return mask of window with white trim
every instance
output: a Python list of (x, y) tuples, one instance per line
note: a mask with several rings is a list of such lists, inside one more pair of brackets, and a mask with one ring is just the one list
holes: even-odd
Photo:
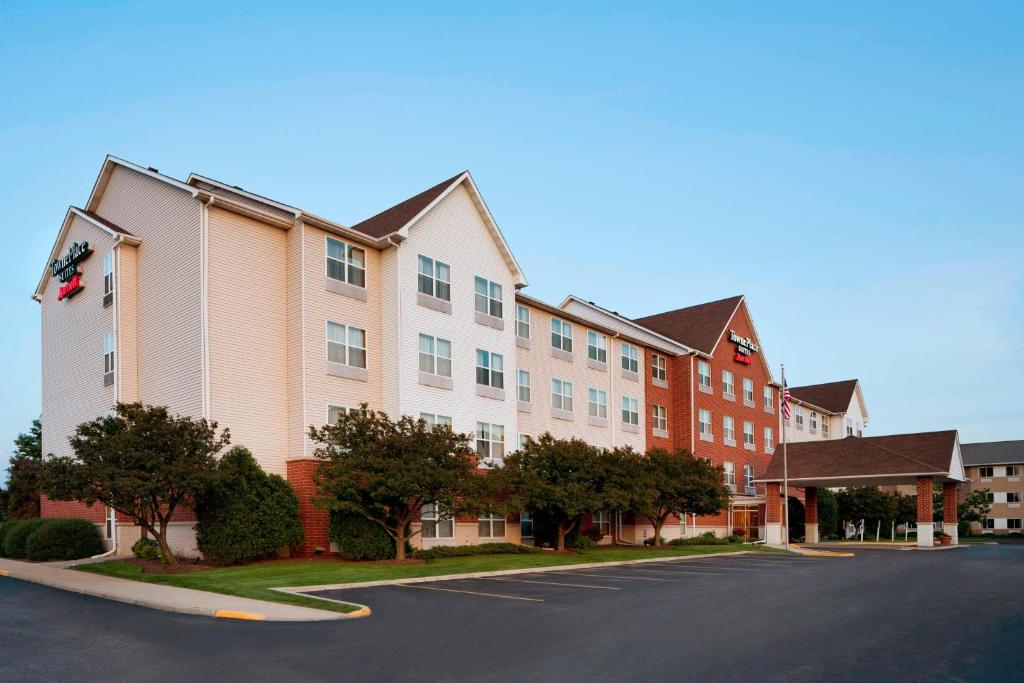
[(103, 346), (104, 374), (114, 373), (115, 368), (115, 339), (114, 332), (109, 332), (104, 335)]
[(517, 373), (517, 393), (518, 401), (528, 403), (531, 401), (530, 381), (530, 375), (529, 371), (520, 369)]
[(857, 426), (857, 437), (862, 439), (863, 435), (863, 431), (862, 427), (863, 427), (862, 423), (858, 421), (856, 424)]
[(611, 520), (609, 512), (600, 511), (592, 513), (592, 526), (600, 532), (603, 536), (608, 536), (611, 532)]
[(607, 419), (607, 396), (605, 390), (590, 388), (588, 391), (588, 412), (589, 416), (602, 419)]
[(450, 265), (423, 255), (418, 255), (418, 291), (423, 294), (446, 301), (450, 301)]
[(621, 399), (622, 424), (638, 425), (639, 421), (638, 400), (634, 398), (623, 396)]
[(424, 334), (419, 334), (419, 368), (420, 372), (451, 378), (451, 341)]
[(503, 356), (499, 354), (489, 352), (481, 349), (476, 349), (476, 383), (485, 386), (490, 386), (496, 388), (504, 388), (503, 373)]
[(551, 318), (551, 344), (553, 348), (572, 353), (572, 325), (557, 318)]
[(637, 373), (639, 364), (638, 362), (639, 354), (638, 348), (632, 344), (624, 343), (620, 343), (621, 368), (629, 372)]
[(723, 463), (724, 477), (724, 484), (731, 490), (735, 490), (735, 467), (734, 462), (726, 461)]
[(743, 428), (744, 444), (752, 446), (754, 445), (754, 426), (753, 422), (749, 421), (744, 421)]
[(506, 533), (505, 526), (506, 521), (504, 516), (491, 512), (478, 516), (478, 534), (480, 538), (504, 538)]
[(733, 417), (729, 416), (723, 416), (723, 440), (735, 442), (735, 426)]
[(441, 425), (452, 427), (453, 422), (451, 416), (438, 415), (430, 413), (422, 412), (418, 416), (428, 424), (432, 428)]
[(710, 389), (711, 387), (711, 372), (710, 363), (702, 360), (698, 362), (698, 384), (703, 387)]
[(588, 351), (588, 359), (602, 363), (606, 363), (607, 357), (607, 336), (593, 331), (587, 331)]
[(488, 462), (502, 462), (505, 453), (504, 432), (504, 426), (486, 422), (477, 422), (476, 441), (476, 452), (481, 459)]
[(530, 311), (526, 306), (520, 305), (516, 305), (516, 332), (517, 336), (526, 339), (530, 339)]
[(652, 378), (663, 382), (667, 382), (667, 365), (666, 358), (658, 354), (652, 354), (651, 359), (651, 366)]
[(979, 468), (979, 477), (984, 478), (993, 478), (994, 468), (991, 466), (983, 466)]
[(1005, 469), (1005, 475), (1008, 477), (1013, 477), (1020, 476), (1020, 466), (1016, 465), (1007, 465)]
[(804, 422), (804, 418), (802, 406), (796, 405), (794, 409), (795, 421), (797, 429), (803, 429)]
[(534, 528), (532, 514), (528, 512), (524, 511), (520, 513), (520, 524), (521, 538), (525, 539), (534, 537)]
[(763, 393), (763, 406), (765, 410), (770, 411), (774, 411), (774, 401), (773, 390), (771, 386), (765, 385)]
[(366, 335), (365, 330), (331, 321), (327, 321), (327, 361), (342, 364), (358, 368), (366, 369)]
[(712, 428), (710, 411), (706, 409), (699, 409), (699, 434), (705, 436), (712, 436)]
[(1007, 518), (1007, 529), (1012, 530), (1022, 530), (1022, 518)]
[(845, 424), (846, 432), (847, 436), (853, 436), (853, 423), (851, 418), (845, 418)]
[(1021, 503), (1021, 492), (1006, 492), (1006, 503)]
[(724, 395), (729, 396), (735, 396), (734, 376), (732, 372), (728, 370), (722, 370), (722, 390)]
[(365, 274), (366, 266), (365, 253), (363, 249), (330, 237), (326, 237), (326, 277), (355, 286), (365, 288)]
[(654, 405), (652, 409), (652, 423), (653, 429), (658, 431), (667, 432), (667, 407), (659, 405)]
[(830, 426), (829, 417), (822, 414), (821, 421), (821, 428), (822, 434), (824, 438), (829, 438)]
[(349, 411), (346, 407), (334, 405), (328, 405), (327, 412), (327, 424), (331, 425), (335, 425), (339, 422), (341, 418), (349, 413)]
[(112, 294), (114, 289), (114, 255), (112, 251), (105, 253), (103, 259), (104, 294), (105, 297)]
[(439, 505), (435, 503), (423, 505), (421, 512), (422, 537), (425, 539), (431, 539), (454, 538), (454, 520), (450, 513), (441, 509)]
[(500, 284), (475, 275), (475, 310), (480, 313), (498, 318), (503, 318), (502, 287)]
[(529, 435), (524, 433), (518, 433), (518, 448), (522, 449), (526, 447), (529, 440)]
[(992, 518), (987, 518), (982, 521), (982, 529), (995, 529), (995, 520)]
[(750, 378), (743, 378), (743, 398), (745, 402), (752, 404), (754, 403), (754, 381)]
[(573, 388), (572, 383), (557, 379), (552, 379), (551, 385), (552, 387), (552, 407), (558, 410), (562, 410), (570, 412), (573, 410), (573, 398), (572, 394)]
[(752, 495), (757, 491), (754, 482), (754, 469), (753, 465), (748, 464), (744, 466), (744, 492), (749, 495)]
[(810, 413), (810, 429), (813, 431), (817, 429), (818, 416), (816, 412), (812, 410)]
[(774, 449), (774, 433), (773, 428), (769, 427), (764, 427), (764, 446), (766, 451), (770, 451)]

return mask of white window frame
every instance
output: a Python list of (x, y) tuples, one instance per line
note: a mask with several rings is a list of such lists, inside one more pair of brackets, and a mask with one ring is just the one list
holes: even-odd
[(351, 409), (344, 406), (333, 404), (328, 404), (327, 406), (326, 425), (332, 425), (336, 424), (340, 416), (349, 414), (354, 408)]
[(823, 437), (827, 438), (830, 436), (830, 432), (829, 417), (825, 415), (821, 415), (821, 430)]
[(659, 431), (666, 432), (668, 431), (667, 422), (667, 408), (664, 406), (656, 404), (652, 406), (652, 428)]
[(610, 535), (611, 531), (611, 516), (609, 512), (605, 511), (596, 511), (591, 514), (591, 525), (601, 533), (603, 537)]
[(727, 415), (723, 417), (723, 439), (728, 442), (729, 441), (735, 443), (735, 421), (733, 417)]
[(735, 377), (733, 372), (724, 368), (722, 371), (722, 392), (724, 396), (732, 397), (735, 398)]
[(588, 354), (588, 359), (603, 363), (607, 362), (607, 336), (597, 332), (588, 330), (587, 334)]
[(1007, 518), (1007, 524), (1006, 528), (1011, 531), (1020, 530), (1024, 527), (1024, 522), (1022, 522), (1022, 518)]
[[(487, 422), (478, 421), (476, 429), (476, 451), (481, 460), (486, 463), (502, 463), (505, 454), (504, 431), (504, 425)], [(500, 434), (495, 433), (500, 430)], [(494, 451), (498, 451), (497, 456)]]
[(854, 432), (853, 431), (853, 422), (851, 418), (847, 417), (845, 421), (846, 436), (852, 436)]
[(115, 372), (116, 366), (116, 339), (114, 331), (110, 331), (105, 334), (103, 340), (103, 348), (104, 374), (110, 374)]
[(417, 292), (441, 300), (451, 302), (450, 265), (423, 254), (418, 254), (418, 263)]
[(818, 414), (813, 409), (810, 413), (810, 429), (812, 432), (817, 430)]
[(711, 412), (707, 409), (699, 409), (698, 414), (699, 434), (703, 436), (713, 437), (712, 424), (712, 417)]
[(639, 404), (638, 399), (626, 396), (621, 396), (621, 420), (623, 424), (635, 425), (639, 426)]
[(521, 338), (526, 339), (530, 339), (530, 309), (520, 304), (516, 304), (516, 335)]
[(525, 403), (531, 403), (531, 387), (530, 372), (526, 370), (520, 369), (517, 372), (517, 401)]
[(551, 321), (551, 344), (552, 348), (568, 353), (573, 353), (572, 324), (558, 318), (552, 316)]
[(726, 487), (733, 491), (736, 491), (735, 463), (731, 461), (723, 461), (723, 479)]
[(1020, 477), (1020, 465), (1007, 465), (1005, 468), (1005, 477)]
[(502, 284), (487, 279), (480, 276), (475, 276), (474, 283), (474, 307), (476, 312), (496, 318), (501, 319), (503, 315)]
[(573, 412), (573, 386), (571, 382), (553, 378), (551, 381), (551, 392), (552, 408), (558, 410), (569, 412)]
[[(491, 512), (486, 512), (478, 516), (478, 534), (479, 538), (493, 539), (506, 537), (506, 518), (502, 515)], [(499, 526), (501, 533), (495, 533)]]
[(667, 361), (665, 357), (659, 354), (652, 353), (651, 358), (651, 365), (652, 379), (664, 382), (667, 382)]
[[(325, 276), (330, 279), (364, 289), (366, 288), (366, 250), (325, 234)], [(341, 278), (331, 274), (331, 262), (341, 265)], [(342, 253), (341, 257), (331, 255), (332, 243), (341, 245)], [(361, 263), (357, 263), (353, 256), (357, 251), (361, 256)]]
[(802, 430), (804, 426), (804, 418), (802, 406), (796, 405), (794, 408), (793, 412), (795, 419), (796, 428)]
[(744, 403), (754, 404), (754, 381), (750, 378), (742, 378), (743, 394)]
[[(504, 388), (503, 355), (480, 349), (476, 349), (476, 382), (478, 385), (487, 386), (500, 389)], [(481, 371), (485, 371), (486, 382), (481, 382)]]
[(445, 425), (449, 427), (453, 427), (453, 421), (451, 416), (447, 416), (425, 412), (421, 412), (419, 418), (425, 421), (432, 429), (440, 425)]
[(994, 468), (991, 466), (979, 466), (979, 478), (991, 479), (994, 475)]
[(634, 373), (638, 373), (639, 367), (639, 350), (635, 345), (625, 342), (620, 342), (620, 356), (622, 369)]
[(765, 385), (763, 392), (763, 408), (768, 411), (774, 412), (774, 393), (772, 387), (769, 385)]
[(766, 452), (774, 450), (774, 431), (772, 427), (765, 427), (763, 435), (764, 441), (764, 446)]
[(109, 251), (104, 254), (103, 261), (104, 288), (103, 292), (105, 297), (113, 293), (115, 284), (114, 275), (114, 255), (113, 251)]
[(749, 445), (753, 446), (755, 444), (754, 423), (751, 421), (744, 421), (743, 425), (744, 445)]
[(454, 518), (449, 512), (441, 510), (437, 503), (424, 504), (421, 510), (421, 538), (432, 540), (447, 539), (453, 539), (455, 535), (455, 523)]
[(604, 390), (593, 388), (588, 388), (588, 416), (603, 419), (607, 419), (607, 394)]
[[(421, 333), (419, 333), (419, 371), (428, 374), (451, 378), (452, 374), (451, 341)], [(428, 346), (426, 351), (424, 345)]]
[[(367, 368), (366, 333), (365, 329), (328, 320), (326, 327), (327, 361), (362, 369)], [(331, 360), (331, 344), (341, 347), (343, 360)], [(340, 331), (344, 341), (332, 340), (331, 336), (332, 326)], [(353, 331), (362, 335), (362, 346), (355, 344), (352, 340)], [(361, 356), (361, 364), (357, 361)]]
[(750, 464), (746, 464), (743, 466), (744, 472), (744, 492), (749, 495), (752, 495), (756, 493), (756, 487), (754, 483), (755, 474), (754, 471), (754, 466)]
[(698, 362), (698, 385), (710, 389), (712, 388), (711, 377), (711, 366), (709, 362), (700, 360)]
[[(1021, 503), (1021, 492), (1017, 491), (1007, 491), (1006, 494), (1006, 503)], [(1011, 497), (1015, 497), (1015, 499), (1011, 499)]]

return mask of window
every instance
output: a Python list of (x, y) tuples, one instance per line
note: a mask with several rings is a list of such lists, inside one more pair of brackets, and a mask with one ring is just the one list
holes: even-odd
[(441, 425), (452, 426), (452, 418), (449, 416), (437, 415), (429, 413), (421, 412), (419, 417), (427, 423), (431, 428)]
[(518, 433), (518, 445), (519, 449), (525, 448), (527, 444), (529, 439), (529, 435), (522, 433)]
[(326, 263), (326, 277), (360, 287), (365, 287), (365, 251), (362, 249), (333, 238), (327, 236)]
[(556, 379), (552, 379), (552, 408), (569, 412), (573, 410), (572, 383)]
[(993, 477), (994, 468), (990, 466), (984, 466), (979, 468), (979, 476), (982, 478), (989, 478)]
[(733, 462), (727, 461), (723, 463), (724, 467), (724, 484), (731, 490), (735, 490), (735, 466)]
[(483, 422), (477, 422), (476, 447), (477, 454), (482, 460), (494, 462), (495, 461), (502, 462), (504, 455), (504, 426), (500, 425)]
[(817, 414), (815, 411), (811, 411), (810, 416), (810, 429), (814, 432), (817, 428)]
[(699, 409), (699, 434), (702, 436), (712, 436), (711, 413), (705, 409)]
[(329, 321), (327, 321), (327, 361), (366, 369), (366, 347), (365, 330)]
[(989, 503), (994, 503), (995, 501), (995, 494), (992, 492), (988, 492), (984, 495), (986, 496), (986, 501)]
[(451, 515), (442, 511), (436, 503), (423, 505), (421, 512), (422, 538), (429, 539), (454, 538), (454, 521)]
[(982, 521), (982, 527), (985, 529), (995, 529), (995, 520), (991, 518), (987, 518)]
[(529, 371), (523, 370), (518, 370), (517, 377), (517, 387), (518, 401), (528, 403), (531, 401), (530, 388), (530, 375)]
[(722, 370), (722, 390), (724, 395), (729, 396), (735, 396), (734, 376), (732, 372), (727, 370)]
[(451, 345), (450, 341), (423, 334), (419, 334), (419, 371), (446, 377), (451, 377)]
[(764, 427), (764, 446), (766, 451), (770, 451), (774, 450), (774, 439), (773, 428), (769, 427)]
[(115, 338), (113, 332), (109, 332), (104, 335), (103, 345), (104, 373), (107, 374), (113, 373), (115, 369)]
[(794, 410), (795, 418), (796, 425), (797, 429), (803, 429), (804, 422), (804, 418), (802, 406), (797, 405)]
[(711, 388), (711, 377), (710, 364), (705, 361), (698, 361), (698, 382), (699, 386), (709, 389)]
[(621, 354), (621, 365), (623, 370), (634, 373), (638, 373), (638, 350), (636, 346), (626, 343), (620, 344)]
[(1007, 529), (1014, 530), (1018, 530), (1022, 529), (1022, 518), (1008, 518), (1007, 521)]
[(490, 512), (478, 517), (478, 533), (481, 538), (503, 538), (505, 535), (505, 517)]
[(587, 334), (588, 346), (588, 359), (602, 363), (606, 363), (607, 357), (607, 340), (606, 336), (589, 330)]
[(105, 303), (107, 295), (112, 295), (114, 287), (114, 256), (113, 252), (108, 252), (104, 254), (103, 261), (104, 291), (104, 297)]
[(478, 349), (476, 351), (476, 383), (482, 385), (497, 388), (504, 388), (503, 375), (503, 356), (498, 354)]
[(419, 254), (418, 277), (418, 292), (446, 301), (450, 301), (450, 265)]
[(1006, 503), (1021, 503), (1021, 492), (1006, 492)]
[(611, 528), (610, 513), (602, 511), (592, 513), (592, 526), (596, 529), (601, 532), (602, 536), (608, 536), (611, 532)]
[(828, 417), (823, 415), (821, 421), (821, 429), (823, 437), (828, 438), (829, 436), (830, 425)]
[(327, 424), (334, 425), (339, 422), (341, 417), (347, 415), (349, 411), (345, 407), (334, 405), (328, 405), (327, 416)]
[(770, 412), (774, 412), (774, 406), (773, 391), (771, 386), (765, 386), (763, 393), (763, 404), (764, 410)]
[(527, 307), (520, 305), (516, 305), (516, 335), (525, 339), (530, 339), (530, 311)]
[(551, 318), (551, 344), (554, 349), (559, 349), (565, 352), (572, 353), (572, 325), (556, 318)]
[(531, 513), (525, 511), (520, 513), (520, 522), (521, 538), (525, 539), (534, 537), (534, 530), (533, 521)]
[(1006, 465), (1006, 477), (1013, 477), (1020, 476), (1020, 466), (1016, 465)]
[(638, 425), (639, 421), (638, 407), (638, 403), (637, 399), (623, 396), (621, 400), (622, 423), (632, 425)]
[(754, 447), (754, 426), (753, 422), (745, 421), (743, 426), (744, 440), (744, 445)]
[(743, 378), (743, 398), (745, 403), (752, 405), (754, 404), (754, 383), (752, 379), (748, 378)]
[(845, 427), (847, 436), (853, 436), (853, 426), (851, 418), (845, 418)]
[(657, 354), (652, 354), (652, 366), (651, 370), (653, 379), (663, 382), (667, 382), (667, 363), (665, 357)]
[(757, 491), (754, 482), (754, 466), (749, 464), (744, 466), (744, 487), (745, 493), (752, 495)]
[(730, 416), (723, 416), (723, 437), (726, 442), (731, 442), (735, 443), (735, 436), (734, 419)]
[(858, 421), (857, 424), (857, 437), (862, 439), (863, 435), (862, 423)]
[(588, 414), (592, 417), (603, 419), (607, 419), (607, 396), (605, 391), (592, 388), (588, 390)]
[(665, 406), (655, 405), (653, 406), (652, 419), (653, 429), (657, 431), (667, 432), (667, 409)]
[(488, 315), (498, 318), (503, 318), (502, 299), (502, 288), (500, 284), (490, 281), (476, 275), (475, 280), (475, 310), (481, 314)]

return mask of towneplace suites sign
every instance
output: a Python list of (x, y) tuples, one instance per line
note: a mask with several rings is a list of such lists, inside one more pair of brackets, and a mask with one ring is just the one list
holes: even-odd
[(729, 330), (729, 341), (736, 345), (734, 357), (734, 361), (748, 365), (752, 365), (752, 354), (759, 351), (759, 346), (748, 337), (742, 337), (732, 330)]
[(87, 241), (72, 243), (67, 254), (62, 257), (51, 262), (51, 269), (52, 277), (57, 277), (62, 283), (58, 291), (57, 301), (70, 298), (79, 292), (83, 287), (81, 280), (81, 274), (78, 269), (78, 264), (90, 256), (92, 251)]

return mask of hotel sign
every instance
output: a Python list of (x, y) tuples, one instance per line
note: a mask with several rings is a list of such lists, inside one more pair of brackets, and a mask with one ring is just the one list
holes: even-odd
[(72, 297), (82, 289), (81, 274), (78, 269), (78, 264), (90, 256), (92, 251), (87, 241), (72, 243), (67, 254), (60, 258), (52, 261), (50, 266), (52, 277), (60, 278), (61, 285), (58, 291), (57, 301), (60, 301)]
[(736, 345), (734, 357), (734, 361), (748, 365), (752, 365), (752, 354), (759, 351), (759, 346), (748, 337), (742, 337), (733, 330), (729, 330), (729, 341)]

